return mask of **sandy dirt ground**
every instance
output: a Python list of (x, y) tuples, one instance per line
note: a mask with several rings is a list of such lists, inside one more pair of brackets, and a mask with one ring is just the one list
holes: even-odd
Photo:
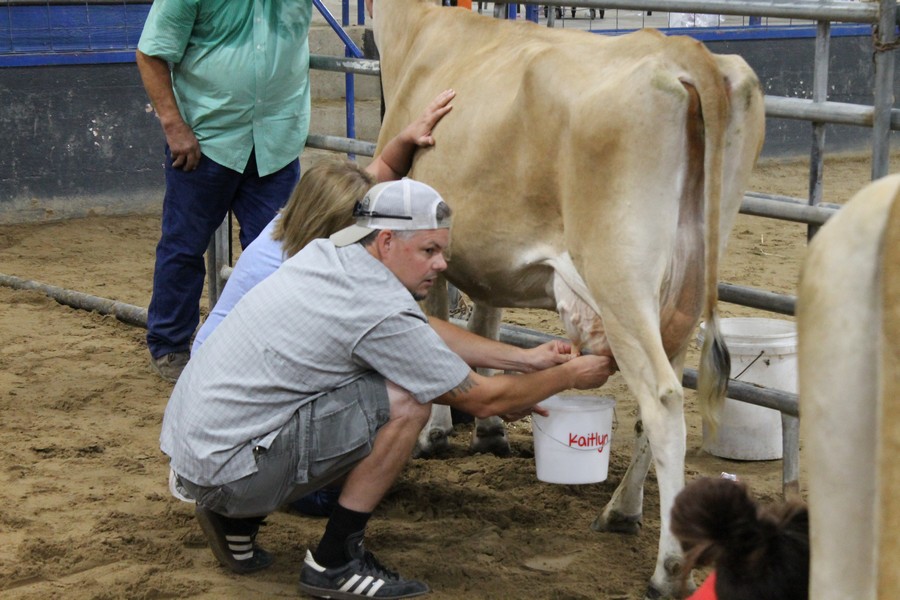
[[(171, 387), (150, 372), (143, 330), (108, 317), (63, 306), (37, 292), (0, 289), (0, 597), (25, 599), (296, 598), (296, 581), (305, 549), (319, 539), (325, 521), (280, 511), (270, 517), (258, 540), (278, 559), (272, 569), (250, 576), (233, 575), (217, 565), (194, 518), (191, 506), (171, 498), (166, 487), (167, 461), (157, 447), (161, 418)], [(641, 599), (654, 564), (659, 524), (657, 489), (652, 474), (646, 485), (643, 532), (636, 536), (595, 533), (588, 527), (608, 499), (627, 467), (635, 403), (618, 375), (601, 392), (617, 399), (608, 481), (586, 485), (552, 485), (536, 480), (530, 422), (511, 425), (512, 457), (502, 458), (468, 453), (469, 429), (460, 425), (447, 456), (413, 460), (371, 521), (367, 543), (387, 565), (432, 584), (434, 600), (465, 598)], [(94, 217), (64, 222), (0, 227), (0, 272), (141, 306), (148, 304), (159, 215), (119, 217)], [(734, 229), (721, 280), (793, 294), (805, 248), (805, 226), (741, 216)], [(702, 434), (691, 391), (687, 391), (687, 477), (737, 473), (762, 500), (777, 500), (781, 486), (781, 461), (745, 462), (722, 460), (700, 451)], [(841, 157), (828, 160), (825, 182), (825, 201), (842, 203), (869, 180), (870, 165), (868, 157)], [(764, 162), (757, 168), (751, 189), (804, 198), (807, 186), (806, 162)], [(507, 313), (508, 322), (560, 334), (556, 314), (520, 310)], [(723, 303), (723, 316), (773, 316)], [(696, 349), (687, 364), (696, 368)]]

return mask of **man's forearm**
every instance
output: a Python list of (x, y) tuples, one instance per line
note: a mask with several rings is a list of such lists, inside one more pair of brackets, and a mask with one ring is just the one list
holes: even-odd
[(568, 389), (589, 389), (603, 385), (614, 370), (610, 358), (595, 356), (584, 356), (565, 363), (529, 374), (483, 377), (473, 372), (458, 386), (433, 401), (439, 404), (446, 404), (479, 418), (520, 412), (553, 395)]
[(526, 355), (523, 349), (480, 336), (467, 330), (435, 317), (429, 317), (430, 324), (451, 350), (457, 354), (471, 367), (515, 371), (530, 371), (530, 367), (526, 362)]
[(153, 107), (159, 117), (163, 128), (165, 132), (173, 127), (182, 125), (183, 122), (172, 87), (170, 70), (167, 63), (162, 59), (144, 54), (138, 50), (136, 54), (136, 60), (143, 84)]

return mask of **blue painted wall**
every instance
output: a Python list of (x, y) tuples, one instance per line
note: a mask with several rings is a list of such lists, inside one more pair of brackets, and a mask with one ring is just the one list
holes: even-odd
[(7, 4), (0, 8), (0, 67), (84, 63), (125, 62), (133, 60), (133, 50), (136, 46), (149, 8), (149, 2), (122, 2), (115, 4), (31, 5)]

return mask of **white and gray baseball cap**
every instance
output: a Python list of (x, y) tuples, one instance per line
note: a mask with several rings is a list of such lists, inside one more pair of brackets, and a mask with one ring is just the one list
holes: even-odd
[(431, 187), (421, 182), (406, 178), (380, 183), (372, 187), (355, 207), (353, 214), (356, 218), (356, 223), (331, 235), (330, 239), (337, 247), (346, 246), (356, 242), (378, 229), (403, 230), (430, 230), (450, 227), (450, 217), (440, 218), (437, 213), (437, 208), (443, 200), (439, 193)]

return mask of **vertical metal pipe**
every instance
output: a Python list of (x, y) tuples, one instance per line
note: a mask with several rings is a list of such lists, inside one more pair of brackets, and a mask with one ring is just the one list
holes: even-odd
[[(346, 137), (351, 138), (355, 138), (355, 82), (353, 73), (349, 72), (345, 74), (345, 107)], [(350, 17), (349, 0), (342, 0), (342, 27), (347, 28), (350, 23)], [(354, 54), (349, 46), (345, 44), (345, 57), (351, 58)], [(354, 159), (355, 155), (349, 154), (349, 158)], [(359, 4), (362, 5), (363, 1), (359, 0)]]
[(874, 62), (875, 66), (872, 180), (885, 176), (889, 172), (890, 128), (890, 113), (893, 102), (894, 50), (893, 45), (896, 39), (895, 31), (897, 10), (895, 0), (880, 0), (879, 20), (875, 30)]
[[(355, 85), (354, 74), (349, 72), (345, 74), (345, 96), (346, 118), (346, 136), (349, 138), (355, 138)], [(350, 47), (345, 47), (345, 57), (353, 57), (353, 53)], [(347, 155), (352, 159), (356, 159), (354, 154)]]
[[(818, 21), (817, 28), (814, 63), (813, 102), (825, 102), (827, 98), (830, 48), (830, 21)], [(812, 140), (809, 177), (809, 205), (815, 206), (821, 203), (823, 194), (823, 182), (826, 123), (817, 121), (812, 123)], [(818, 228), (809, 224), (807, 232), (808, 241), (814, 236)]]
[(799, 481), (800, 469), (800, 463), (799, 448), (800, 444), (799, 427), (799, 418), (782, 413), (781, 417), (782, 421), (783, 467), (783, 496), (786, 500), (791, 497), (800, 498), (800, 485)]
[(225, 280), (222, 275), (223, 268), (231, 264), (230, 242), (231, 216), (230, 210), (229, 213), (217, 229), (210, 240), (207, 251), (207, 274), (209, 311), (211, 311), (217, 302), (225, 285)]
[(210, 313), (218, 300), (217, 288), (218, 290), (218, 278), (216, 266), (217, 260), (217, 252), (216, 235), (215, 232), (208, 242), (206, 257), (207, 285), (208, 295), (208, 306)]

